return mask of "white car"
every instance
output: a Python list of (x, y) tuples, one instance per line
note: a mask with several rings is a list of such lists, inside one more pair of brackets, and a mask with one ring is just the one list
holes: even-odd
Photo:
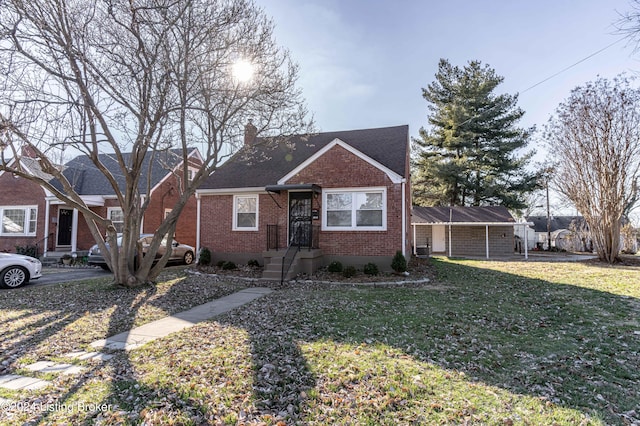
[(29, 256), (7, 253), (0, 253), (0, 288), (16, 288), (27, 283), (32, 279), (36, 279), (42, 277), (42, 263), (37, 259)]

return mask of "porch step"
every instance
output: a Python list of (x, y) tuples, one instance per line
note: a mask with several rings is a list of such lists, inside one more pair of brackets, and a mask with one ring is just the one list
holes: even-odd
[[(47, 255), (40, 256), (39, 259), (44, 266), (49, 266), (54, 265), (59, 263), (62, 256), (66, 254), (71, 254), (70, 250), (66, 252), (58, 251), (50, 251), (45, 254)], [(75, 252), (77, 256), (76, 257), (77, 259), (81, 259), (86, 256), (88, 256), (88, 250), (79, 250)]]
[[(280, 280), (282, 275), (282, 265), (283, 257), (274, 257), (264, 268), (262, 278), (269, 280)], [(299, 273), (298, 268), (298, 261), (297, 256), (294, 259), (288, 272), (284, 278), (285, 280), (289, 280), (295, 277)]]

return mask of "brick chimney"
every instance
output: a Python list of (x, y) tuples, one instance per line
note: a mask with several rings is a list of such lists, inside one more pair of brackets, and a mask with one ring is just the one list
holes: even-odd
[(33, 147), (29, 145), (22, 145), (21, 150), (21, 155), (22, 157), (35, 158), (33, 159), (38, 158), (38, 154), (37, 153)]
[(244, 145), (247, 146), (251, 145), (254, 142), (257, 135), (257, 129), (253, 124), (251, 119), (249, 119), (247, 124), (245, 125), (244, 140)]

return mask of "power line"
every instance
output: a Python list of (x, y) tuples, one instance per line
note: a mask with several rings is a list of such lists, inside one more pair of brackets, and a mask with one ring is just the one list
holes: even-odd
[(523, 93), (528, 91), (548, 81), (557, 76), (574, 67), (596, 55), (606, 50), (627, 38), (626, 36), (621, 38), (591, 54), (587, 56), (573, 64), (568, 66), (563, 69), (544, 79), (520, 92)]

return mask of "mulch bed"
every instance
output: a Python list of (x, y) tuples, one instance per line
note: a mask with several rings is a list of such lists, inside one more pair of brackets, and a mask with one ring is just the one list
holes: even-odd
[[(355, 276), (347, 278), (340, 273), (329, 272), (326, 266), (321, 268), (312, 275), (302, 274), (284, 285), (288, 286), (303, 283), (318, 283), (349, 284), (356, 285), (361, 284), (392, 283), (405, 284), (413, 282), (425, 283), (426, 279), (433, 281), (435, 277), (435, 273), (429, 259), (412, 257), (408, 263), (408, 275), (388, 272), (382, 272), (377, 275), (367, 275), (360, 269)], [(271, 287), (280, 287), (278, 282), (261, 280), (263, 268), (245, 265), (238, 265), (237, 269), (226, 269), (216, 266), (195, 266), (191, 271), (210, 275), (214, 275), (222, 279), (236, 279), (259, 282), (260, 285), (267, 285)]]

